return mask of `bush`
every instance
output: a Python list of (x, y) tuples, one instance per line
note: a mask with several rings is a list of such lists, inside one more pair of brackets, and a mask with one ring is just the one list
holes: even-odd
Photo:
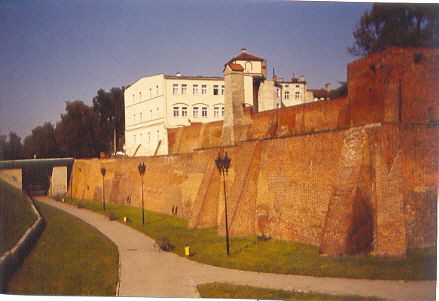
[(85, 208), (85, 206), (82, 202), (78, 202), (80, 203), (77, 203), (77, 208)]
[(118, 220), (118, 217), (113, 213), (115, 212), (110, 212), (107, 216), (107, 218), (111, 221)]

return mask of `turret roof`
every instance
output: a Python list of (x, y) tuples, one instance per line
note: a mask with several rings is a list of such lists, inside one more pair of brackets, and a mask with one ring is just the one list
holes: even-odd
[(239, 54), (238, 54), (230, 60), (229, 60), (227, 64), (231, 63), (237, 60), (250, 61), (264, 61), (266, 60), (253, 54), (246, 52), (248, 51), (244, 49), (242, 50), (241, 50)]

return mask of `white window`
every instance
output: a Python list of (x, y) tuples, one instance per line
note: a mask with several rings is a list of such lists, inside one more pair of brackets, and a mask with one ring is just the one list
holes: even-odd
[(173, 84), (173, 95), (177, 95), (178, 93), (178, 84)]
[(182, 115), (182, 117), (186, 117), (187, 115), (187, 107), (182, 107), (181, 117)]
[(207, 95), (207, 85), (202, 85), (202, 95)]
[(225, 87), (223, 84), (221, 87), (221, 95), (224, 95)]
[(133, 93), (133, 103), (135, 103), (135, 95)]
[(140, 122), (143, 122), (142, 113), (140, 113)]
[(224, 107), (222, 107), (222, 113), (221, 113), (224, 118)]
[(148, 143), (150, 143), (150, 132), (148, 132)]
[(299, 99), (300, 97), (300, 92), (296, 91), (298, 92), (295, 92), (295, 99)]
[(214, 85), (213, 88), (213, 95), (219, 95), (219, 86), (218, 85)]
[(139, 102), (143, 101), (142, 100), (141, 96), (141, 92), (139, 92)]
[(156, 96), (160, 95), (159, 94), (159, 87), (157, 84), (156, 89)]
[(198, 112), (199, 108), (197, 107), (193, 107), (193, 116), (194, 118), (198, 118)]
[(135, 125), (136, 121), (136, 116), (134, 113), (133, 118), (133, 122)]
[(150, 110), (150, 119), (153, 119), (153, 112), (154, 111)]
[(157, 116), (159, 116), (159, 108), (156, 108)]
[(214, 107), (214, 117), (219, 117), (219, 107)]
[(202, 117), (207, 117), (207, 107), (202, 107)]
[(150, 96), (151, 99), (152, 97), (152, 88), (150, 88), (149, 90)]
[(179, 107), (174, 106), (173, 109), (173, 115), (174, 117), (178, 117), (179, 115)]
[(182, 84), (181, 87), (181, 93), (182, 95), (187, 94), (187, 84)]
[(284, 96), (285, 99), (289, 99), (289, 91), (285, 91)]
[(193, 87), (193, 95), (198, 95), (198, 84), (194, 84)]
[(140, 133), (139, 142), (140, 143), (142, 143), (142, 133)]

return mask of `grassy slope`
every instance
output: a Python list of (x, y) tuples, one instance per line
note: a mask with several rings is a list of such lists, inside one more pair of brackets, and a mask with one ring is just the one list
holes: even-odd
[(249, 299), (289, 300), (312, 300), (319, 301), (317, 300), (332, 301), (350, 301), (354, 300), (359, 301), (377, 301), (382, 299), (371, 297), (349, 296), (339, 296), (308, 292), (291, 291), (260, 288), (249, 286), (235, 285), (224, 283), (208, 283), (199, 285), (198, 284), (197, 288), (202, 298), (226, 298)]
[(37, 218), (28, 201), (25, 194), (20, 190), (0, 180), (0, 222), (2, 226), (0, 236), (0, 253), (3, 253), (13, 247), (16, 242), (20, 239), (25, 232), (27, 228), (31, 226)]
[(17, 271), (8, 283), (8, 293), (17, 294), (69, 295), (114, 295), (118, 278), (118, 251), (116, 245), (96, 229), (83, 222), (75, 217), (42, 203), (36, 202), (38, 208), (46, 222), (46, 227), (37, 244), (25, 260), (22, 267)]
[[(175, 247), (174, 252), (184, 257), (184, 247), (189, 244), (194, 255), (189, 259), (212, 265), (230, 268), (263, 272), (333, 277), (379, 279), (403, 279), (407, 280), (436, 279), (436, 249), (418, 250), (411, 252), (406, 259), (362, 255), (341, 257), (319, 256), (318, 247), (291, 241), (272, 240), (266, 241), (257, 241), (256, 237), (231, 238), (231, 256), (227, 257), (225, 253), (225, 238), (217, 235), (217, 228), (203, 229), (188, 229), (186, 221), (172, 216), (153, 212), (145, 211), (145, 227), (141, 223), (141, 209), (108, 203), (106, 213), (113, 212), (122, 219), (123, 215), (130, 217), (132, 221), (129, 225), (155, 239), (166, 236)], [(87, 208), (103, 214), (101, 203), (80, 201)], [(74, 205), (78, 202), (74, 200)]]

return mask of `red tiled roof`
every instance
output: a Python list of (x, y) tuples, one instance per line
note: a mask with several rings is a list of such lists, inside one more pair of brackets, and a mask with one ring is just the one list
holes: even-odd
[(246, 51), (241, 51), (240, 53), (231, 59), (228, 63), (231, 63), (237, 60), (250, 61), (262, 61), (266, 60), (255, 55), (251, 54)]
[(244, 69), (240, 64), (230, 63), (225, 66), (229, 66), (230, 67), (232, 71), (244, 71)]

